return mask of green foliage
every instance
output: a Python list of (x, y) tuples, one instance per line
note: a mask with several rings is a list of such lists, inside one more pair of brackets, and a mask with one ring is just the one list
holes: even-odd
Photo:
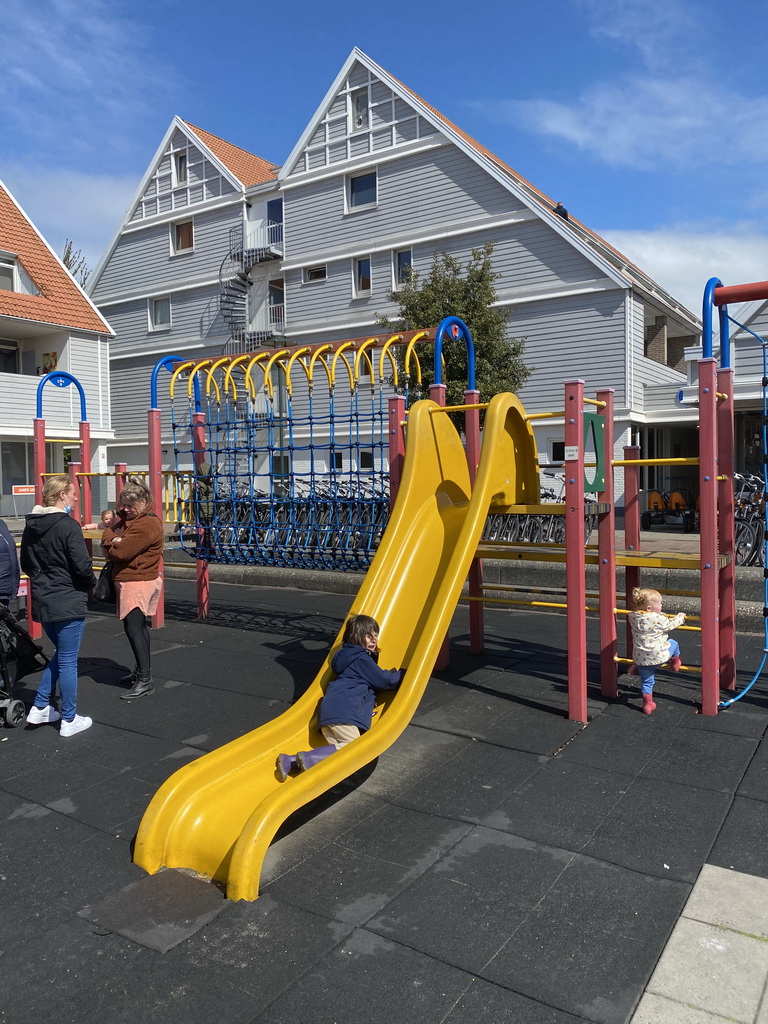
[[(494, 271), (492, 261), (495, 244), (490, 242), (481, 247), (473, 249), (465, 270), (459, 260), (445, 252), (435, 253), (429, 275), (421, 283), (418, 273), (412, 271), (406, 283), (388, 297), (400, 307), (400, 319), (394, 320), (379, 316), (376, 321), (385, 329), (396, 332), (436, 326), (447, 316), (457, 316), (468, 325), (474, 342), (476, 369), (476, 387), (483, 403), (498, 392), (517, 392), (533, 371), (523, 363), (524, 340), (507, 337), (508, 315), (504, 308), (491, 305), (498, 299), (494, 283), (500, 275)], [(462, 405), (467, 382), (466, 346), (463, 340), (447, 339), (443, 347), (448, 405)], [(418, 346), (422, 369), (422, 388), (426, 391), (433, 378), (433, 346)], [(415, 372), (411, 366), (412, 381)]]

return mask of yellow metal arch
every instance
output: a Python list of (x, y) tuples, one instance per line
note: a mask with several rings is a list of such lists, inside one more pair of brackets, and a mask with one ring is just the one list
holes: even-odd
[(390, 347), (397, 342), (402, 340), (402, 334), (396, 334), (389, 338), (385, 343), (382, 349), (379, 361), (379, 381), (383, 379), (384, 358), (388, 354), (393, 370), (394, 383), (397, 387), (398, 377), (398, 373), (396, 363), (393, 356), (389, 351)]
[(286, 376), (286, 389), (289, 396), (292, 396), (292, 383), (291, 376), (294, 363), (299, 360), (301, 366), (309, 382), (309, 372), (305, 362), (299, 357), (312, 351), (309, 347), (303, 347), (296, 350), (289, 360), (287, 365)]
[(265, 389), (267, 388), (270, 400), (272, 400), (274, 390), (271, 378), (272, 365), (277, 362), (285, 374), (286, 370), (285, 364), (281, 362), (281, 358), (290, 354), (290, 350), (286, 349), (282, 349), (274, 353), (268, 361), (264, 370)]
[[(231, 384), (234, 388), (233, 371), (250, 359), (250, 355), (246, 354), (232, 359), (225, 375), (224, 382), (224, 389), (227, 393)], [(256, 398), (252, 380), (246, 375), (244, 379), (246, 387), (252, 398)]]
[[(250, 386), (252, 397), (255, 397), (257, 389), (253, 382), (251, 374), (254, 366), (258, 364), (263, 360), (268, 358), (271, 353), (267, 351), (266, 351), (255, 354), (257, 355), (251, 357), (246, 370), (246, 376), (250, 382)], [(266, 381), (263, 385), (266, 390)], [(260, 367), (263, 371), (263, 367)]]
[(367, 349), (371, 348), (379, 342), (379, 338), (374, 337), (363, 342), (358, 351), (355, 360), (354, 374), (356, 380), (360, 380), (360, 362), (365, 359), (369, 368), (371, 380), (371, 386), (374, 387), (374, 370), (373, 363)]
[[(230, 361), (230, 356), (224, 356), (215, 361), (210, 368), (207, 369), (206, 395), (210, 394), (211, 383), (216, 387), (218, 400), (220, 401), (220, 390), (218, 385), (213, 376), (217, 369)], [(233, 396), (235, 403), (237, 400), (237, 389), (232, 381), (233, 391)], [(225, 394), (228, 392), (225, 387)]]
[(180, 366), (173, 372), (169, 388), (169, 395), (172, 402), (174, 399), (175, 384), (179, 375), (195, 365), (193, 361), (187, 361), (180, 364)]
[[(314, 383), (314, 368), (315, 362), (319, 359), (321, 355), (324, 357), (325, 353), (330, 352), (334, 347), (330, 344), (325, 344), (316, 349), (311, 358), (310, 363), (310, 374), (309, 378), (310, 388)], [(333, 384), (330, 369), (323, 357), (321, 364), (325, 370), (328, 381), (329, 389), (333, 389)]]
[(350, 390), (354, 392), (355, 382), (352, 368), (343, 352), (350, 348), (354, 349), (356, 343), (352, 342), (346, 342), (337, 349), (334, 355), (331, 368), (331, 374), (334, 385), (336, 378), (336, 367), (340, 358), (345, 365), (349, 378)]

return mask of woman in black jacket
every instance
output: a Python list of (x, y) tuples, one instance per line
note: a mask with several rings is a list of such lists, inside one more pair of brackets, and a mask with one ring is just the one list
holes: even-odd
[[(21, 567), (30, 578), (33, 617), (40, 623), (57, 650), (45, 670), (27, 721), (31, 724), (54, 722), (62, 718), (60, 733), (65, 738), (90, 728), (93, 719), (76, 714), (78, 675), (78, 655), (84, 629), (88, 592), (95, 586), (96, 580), (80, 527), (69, 515), (74, 503), (74, 487), (67, 475), (47, 478), (43, 490), (42, 505), (36, 505), (27, 517), (21, 544)], [(61, 697), (61, 717), (50, 702), (58, 681)]]

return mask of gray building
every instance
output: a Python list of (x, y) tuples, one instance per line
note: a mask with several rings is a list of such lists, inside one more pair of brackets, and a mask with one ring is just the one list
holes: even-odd
[[(584, 224), (556, 213), (554, 202), (359, 50), (353, 50), (285, 163), (279, 168), (176, 117), (170, 125), (111, 244), (93, 275), (89, 293), (117, 333), (111, 348), (112, 421), (117, 440), (109, 459), (145, 466), (149, 369), (169, 351), (194, 358), (247, 352), (264, 345), (299, 345), (376, 334), (376, 315), (398, 313), (388, 296), (409, 266), (427, 273), (435, 252), (445, 251), (465, 262), (472, 248), (493, 240), (499, 304), (509, 311), (509, 336), (525, 339), (525, 362), (536, 369), (519, 396), (531, 412), (561, 409), (563, 380), (583, 377), (588, 394), (605, 385), (616, 389), (616, 451), (637, 436), (660, 455), (696, 442), (694, 426), (679, 426), (673, 440), (668, 428), (675, 416), (674, 393), (687, 382), (684, 347), (699, 344), (700, 320)], [(563, 421), (547, 420), (535, 427), (541, 463), (562, 459)]]

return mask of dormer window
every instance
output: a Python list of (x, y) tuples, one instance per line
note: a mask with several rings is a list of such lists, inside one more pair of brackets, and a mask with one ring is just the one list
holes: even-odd
[(6, 251), (0, 251), (0, 291), (6, 291), (29, 295), (39, 295), (40, 291), (25, 270), (16, 254)]

